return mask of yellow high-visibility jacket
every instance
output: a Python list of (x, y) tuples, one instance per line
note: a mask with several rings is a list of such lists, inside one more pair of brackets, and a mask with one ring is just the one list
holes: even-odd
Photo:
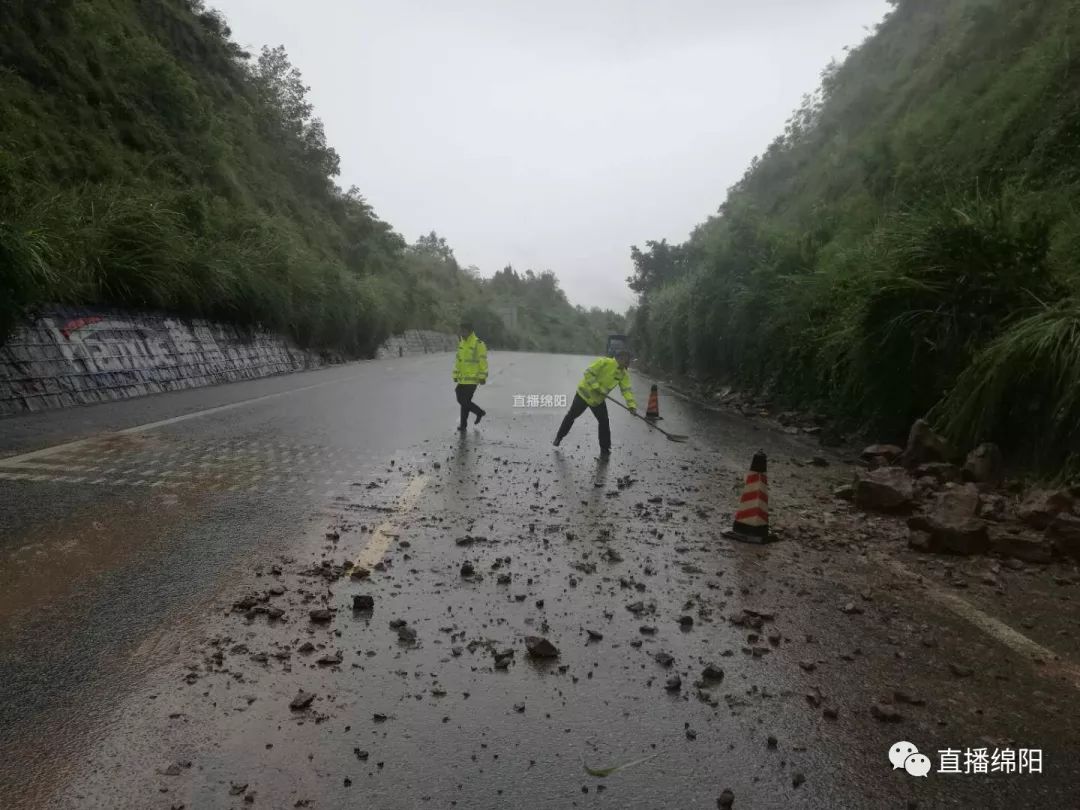
[(583, 378), (576, 391), (590, 407), (603, 403), (607, 394), (618, 384), (623, 397), (628, 407), (636, 410), (636, 404), (631, 385), (630, 376), (628, 370), (621, 368), (616, 359), (608, 357), (602, 357), (593, 362), (587, 369)]
[(487, 352), (486, 344), (478, 338), (474, 332), (467, 337), (460, 340), (456, 355), (456, 359), (453, 371), (453, 379), (457, 384), (472, 385), (485, 383), (488, 375)]

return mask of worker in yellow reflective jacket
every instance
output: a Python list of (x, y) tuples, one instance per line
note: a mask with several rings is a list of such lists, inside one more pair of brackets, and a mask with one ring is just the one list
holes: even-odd
[(464, 432), (467, 426), (467, 420), (470, 413), (476, 414), (474, 424), (478, 424), (486, 412), (472, 401), (478, 385), (486, 384), (488, 372), (486, 344), (477, 337), (471, 323), (463, 322), (459, 331), (460, 337), (453, 373), (453, 379), (456, 384), (456, 397), (460, 407), (460, 420), (459, 431)]
[(569, 432), (574, 422), (587, 408), (591, 409), (598, 422), (599, 443), (602, 457), (609, 456), (611, 443), (609, 419), (605, 400), (608, 394), (617, 384), (628, 407), (636, 413), (636, 402), (632, 390), (629, 372), (630, 353), (621, 349), (614, 358), (602, 357), (593, 362), (587, 369), (553, 443), (557, 447)]

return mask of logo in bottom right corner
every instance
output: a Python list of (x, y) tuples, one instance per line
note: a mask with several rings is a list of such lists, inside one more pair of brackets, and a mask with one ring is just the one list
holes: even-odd
[[(1042, 773), (1042, 749), (980, 748), (954, 749), (948, 748), (937, 751), (939, 766), (935, 774), (988, 774), (992, 773), (1021, 774)], [(933, 769), (933, 763), (930, 757), (920, 752), (915, 744), (907, 741), (900, 741), (890, 746), (888, 758), (894, 770), (901, 769), (912, 777), (926, 777)]]

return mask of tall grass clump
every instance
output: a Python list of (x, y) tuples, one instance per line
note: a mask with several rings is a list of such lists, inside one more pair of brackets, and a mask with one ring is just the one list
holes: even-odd
[(950, 436), (967, 446), (983, 440), (995, 439), (1028, 463), (1043, 466), (1076, 465), (1080, 450), (1080, 298), (1068, 297), (1014, 323), (975, 355), (946, 397), (935, 408), (932, 415)]
[(886, 219), (860, 247), (834, 295), (842, 296), (841, 309), (833, 311), (835, 333), (825, 338), (835, 348), (843, 342), (839, 359), (848, 377), (842, 388), (846, 400), (873, 415), (879, 426), (898, 431), (933, 407), (978, 350), (1014, 320), (1060, 292), (1048, 259), (1049, 229), (1044, 222), (1030, 219), (1005, 196), (989, 201), (977, 198), (951, 205), (900, 212)]

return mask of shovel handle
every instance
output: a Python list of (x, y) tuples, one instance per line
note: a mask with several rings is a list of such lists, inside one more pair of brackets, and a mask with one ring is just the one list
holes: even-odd
[(609, 395), (605, 395), (606, 399), (617, 405), (635, 417), (646, 423), (649, 427), (660, 432), (672, 441), (681, 442), (688, 440), (688, 436), (670, 433), (656, 425), (650, 420), (640, 415)]

